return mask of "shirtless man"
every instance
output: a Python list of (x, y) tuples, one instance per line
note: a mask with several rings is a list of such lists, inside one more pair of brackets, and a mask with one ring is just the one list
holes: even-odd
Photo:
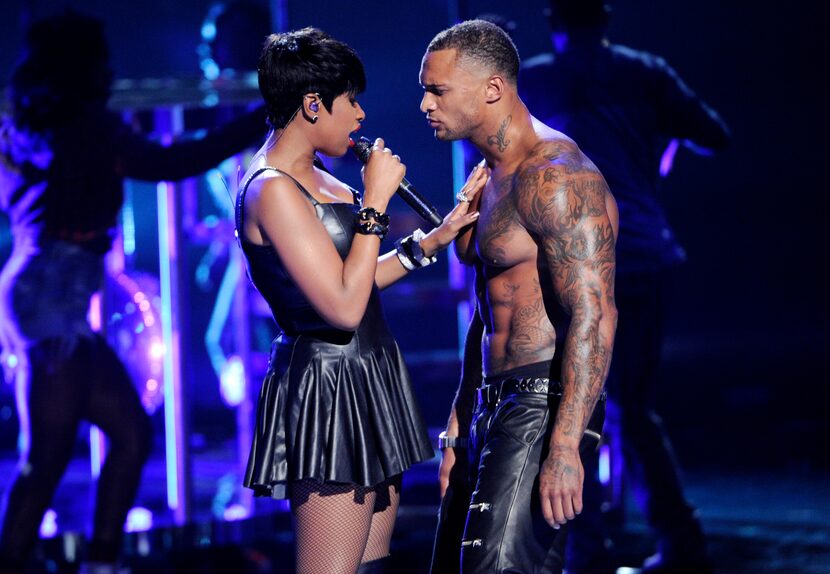
[[(433, 38), (421, 63), (420, 82), (425, 92), (420, 106), (439, 141), (467, 139), (480, 151), (492, 176), (486, 187), (472, 201), (481, 218), (456, 241), (458, 258), (476, 269), (477, 310), (468, 333), (462, 379), (444, 436), (441, 472), (442, 511), (432, 568), (434, 574), (458, 571), (468, 574), (561, 572), (565, 524), (581, 511), (583, 474), (579, 447), (596, 447), (604, 411), (601, 398), (611, 356), (617, 316), (614, 301), (616, 205), (601, 174), (570, 138), (534, 120), (517, 94), (518, 54), (509, 37), (496, 25), (475, 19), (449, 28)], [(466, 520), (452, 516), (449, 498), (456, 507), (462, 499)], [(469, 475), (464, 466), (464, 439), (469, 439)], [(467, 473), (471, 497), (462, 494)]]

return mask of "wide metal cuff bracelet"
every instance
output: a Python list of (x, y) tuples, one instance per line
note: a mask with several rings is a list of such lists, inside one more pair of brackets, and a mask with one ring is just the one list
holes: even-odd
[(469, 441), (466, 437), (448, 436), (444, 430), (438, 435), (438, 447), (441, 451), (447, 448), (468, 448)]
[(412, 235), (399, 239), (396, 243), (396, 252), (398, 258), (401, 263), (409, 272), (419, 268), (425, 267), (437, 261), (437, 256), (426, 257), (420, 246), (420, 242), (424, 235), (420, 229), (416, 229)]

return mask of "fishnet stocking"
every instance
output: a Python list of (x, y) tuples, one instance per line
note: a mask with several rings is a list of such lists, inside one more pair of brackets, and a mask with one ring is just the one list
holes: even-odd
[(385, 557), (389, 554), (390, 544), (400, 499), (401, 477), (399, 475), (387, 481), (375, 486), (376, 496), (373, 515), (368, 539), (361, 562), (367, 562)]
[(304, 480), (292, 483), (290, 497), (296, 540), (296, 573), (301, 574), (354, 574), (361, 563), (388, 555), (390, 542), (399, 500), (400, 477), (396, 477), (373, 487), (364, 487), (359, 485), (322, 483), (312, 480)]

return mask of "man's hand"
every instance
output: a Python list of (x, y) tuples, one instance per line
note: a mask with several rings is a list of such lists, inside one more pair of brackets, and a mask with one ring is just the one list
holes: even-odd
[(554, 448), (542, 464), (539, 479), (539, 488), (542, 513), (545, 519), (553, 528), (558, 529), (569, 520), (573, 520), (582, 510), (582, 493), (584, 472), (578, 449)]

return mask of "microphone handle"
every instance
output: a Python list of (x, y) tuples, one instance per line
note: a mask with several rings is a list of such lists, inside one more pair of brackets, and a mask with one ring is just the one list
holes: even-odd
[(405, 177), (401, 183), (396, 192), (415, 212), (434, 227), (439, 227), (444, 220), (437, 211), (411, 184)]
[[(427, 222), (435, 227), (441, 226), (443, 219), (438, 212), (411, 184), (405, 177), (398, 188), (396, 192), (411, 208)], [(372, 143), (367, 137), (360, 137), (357, 142), (352, 142), (352, 151), (364, 165), (367, 162), (372, 152)]]

